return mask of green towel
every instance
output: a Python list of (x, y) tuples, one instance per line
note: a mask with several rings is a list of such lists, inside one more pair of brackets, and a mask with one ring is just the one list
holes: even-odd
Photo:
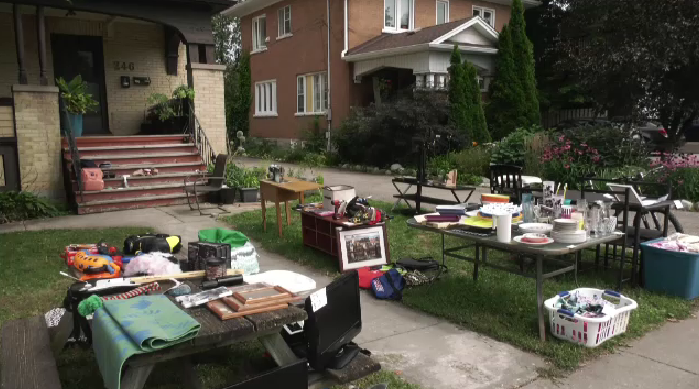
[(205, 230), (200, 230), (198, 234), (199, 240), (200, 242), (217, 243), (230, 244), (232, 249), (243, 246), (249, 239), (245, 235), (238, 231), (231, 230), (227, 230), (220, 228), (215, 229)]
[(109, 389), (119, 389), (120, 385), (121, 370), (126, 359), (133, 355), (151, 352), (166, 347), (189, 340), (195, 337), (200, 328), (200, 324), (172, 302), (167, 297), (160, 295), (154, 296), (142, 296), (126, 300), (110, 300), (104, 301), (104, 306), (94, 313), (92, 329), (93, 333), (93, 348), (104, 382), (105, 387)]

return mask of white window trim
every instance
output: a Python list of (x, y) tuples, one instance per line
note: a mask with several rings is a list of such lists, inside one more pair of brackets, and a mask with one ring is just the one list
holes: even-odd
[[(472, 8), (472, 15), (474, 10), (479, 10), (480, 12), (481, 16), (480, 14), (479, 16), (486, 24), (490, 24), (494, 29), (495, 23), (495, 10), (481, 6), (473, 5)], [(491, 13), (492, 17), (491, 18), (491, 23), (487, 23), (487, 22), (481, 15), (482, 15), (484, 11), (492, 12)]]
[[(276, 79), (272, 79), (270, 80), (258, 81), (254, 83), (254, 100), (255, 112), (253, 117), (274, 117), (278, 116), (277, 111), (277, 92)], [(259, 102), (260, 96), (258, 92), (258, 85), (263, 84), (267, 84), (272, 83), (272, 96), (271, 100), (272, 110), (268, 111), (261, 112), (258, 110), (259, 106)]]
[[(279, 11), (284, 9), (289, 8), (289, 18), (290, 30), (292, 30), (292, 22), (291, 5), (287, 5), (283, 7), (282, 7), (277, 10), (277, 19), (278, 24), (277, 28), (278, 32), (277, 40), (289, 37), (293, 35), (291, 31), (285, 33), (281, 35), (279, 35), (279, 26), (280, 28), (279, 19)], [(281, 21), (284, 22), (284, 20)]]
[(395, 27), (387, 27), (385, 21), (385, 14), (386, 0), (383, 1), (384, 6), (384, 10), (382, 14), (383, 21), (382, 22), (383, 27), (382, 30), (383, 33), (401, 33), (415, 30), (415, 4), (416, 0), (411, 0), (411, 8), (409, 18), (409, 29), (404, 29), (400, 28), (400, 24), (398, 21), (399, 9), (401, 0), (395, 0), (394, 21)]
[(487, 77), (477, 76), (477, 81), (480, 86), (480, 81), (483, 80), (483, 88), (479, 88), (479, 90), (483, 93), (488, 92), (489, 89), (490, 79), (491, 78)]
[[(309, 111), (309, 107), (307, 105), (307, 95), (309, 92), (307, 86), (306, 88), (307, 83), (306, 79), (309, 77), (313, 77), (317, 75), (325, 74), (325, 82), (324, 89), (321, 94), (321, 99), (327, 99), (327, 95), (326, 92), (328, 87), (327, 84), (329, 82), (326, 71), (319, 71), (321, 72), (316, 72), (297, 75), (296, 80), (296, 111), (295, 116), (319, 116), (326, 115), (328, 109), (326, 108), (320, 111)], [(303, 97), (304, 105), (304, 112), (298, 112), (298, 79), (303, 77), (304, 93)], [(312, 102), (313, 106), (312, 109), (315, 109), (315, 101), (313, 96)], [(327, 105), (327, 101), (323, 100), (323, 105)], [(314, 94), (317, 91), (313, 90)]]
[[(268, 48), (266, 47), (267, 39), (266, 32), (267, 28), (266, 13), (252, 18), (252, 24), (251, 22), (252, 30), (252, 47), (251, 54), (255, 54), (258, 53), (263, 52)], [(256, 26), (259, 26), (259, 20), (265, 18), (265, 37), (262, 37), (261, 42), (262, 46), (256, 47), (255, 37), (256, 33), (255, 32)]]
[(449, 5), (450, 5), (448, 0), (436, 0), (436, 18), (435, 20), (437, 24), (439, 23), (438, 16), (439, 3), (445, 3), (446, 5), (445, 15), (445, 19), (444, 23), (449, 23)]

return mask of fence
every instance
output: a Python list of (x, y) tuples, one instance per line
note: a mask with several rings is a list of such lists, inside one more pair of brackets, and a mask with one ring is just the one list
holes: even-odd
[(598, 112), (598, 110), (582, 108), (580, 109), (575, 109), (551, 111), (542, 113), (542, 126), (545, 128), (555, 127), (558, 123), (569, 120), (586, 119), (596, 118), (597, 119), (607, 119), (608, 114), (607, 111)]

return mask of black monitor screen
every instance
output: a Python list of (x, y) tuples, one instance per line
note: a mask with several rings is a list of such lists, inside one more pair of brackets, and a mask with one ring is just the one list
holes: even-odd
[(354, 271), (340, 277), (326, 287), (327, 305), (313, 312), (309, 296), (306, 301), (306, 309), (309, 315), (306, 327), (309, 349), (309, 361), (313, 365), (316, 356), (320, 364), (335, 354), (340, 347), (349, 342), (361, 331), (361, 310), (357, 272)]

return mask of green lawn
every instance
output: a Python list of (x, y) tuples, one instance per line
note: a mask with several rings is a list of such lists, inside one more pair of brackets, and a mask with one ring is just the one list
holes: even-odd
[[(549, 337), (545, 343), (539, 342), (536, 314), (535, 280), (492, 269), (481, 269), (478, 282), (472, 281), (472, 265), (466, 262), (448, 259), (449, 273), (433, 285), (410, 289), (405, 292), (403, 303), (410, 307), (441, 317), (465, 327), (546, 357), (555, 369), (567, 369), (576, 367), (593, 357), (613, 351), (633, 337), (638, 337), (662, 324), (669, 318), (683, 319), (689, 316), (695, 307), (693, 302), (647, 292), (641, 289), (626, 288), (620, 292), (638, 301), (639, 307), (633, 315), (626, 335), (616, 337), (593, 349), (581, 347)], [(295, 213), (292, 226), (284, 226), (284, 238), (277, 237), (274, 210), (268, 210), (267, 232), (262, 231), (261, 210), (229, 216), (225, 220), (266, 249), (285, 256), (291, 260), (317, 269), (331, 275), (338, 274), (337, 261), (315, 250), (302, 245), (300, 219)], [(406, 223), (409, 216), (398, 212), (388, 226), (391, 258), (395, 260), (406, 257), (421, 257), (429, 255), (441, 260), (440, 235), (409, 228)], [(572, 273), (545, 281), (545, 299), (563, 290), (570, 290), (580, 286), (613, 289), (616, 285), (617, 270), (602, 271), (598, 273), (589, 270), (578, 275), (577, 283)], [(518, 268), (508, 255), (490, 250), (489, 261)], [(390, 203), (371, 201), (372, 205), (388, 211), (391, 207)], [(589, 265), (593, 257), (593, 252), (585, 252), (584, 257), (585, 264)], [(462, 242), (457, 238), (447, 237), (447, 246)], [(473, 256), (473, 249), (463, 251)]]
[[(0, 234), (0, 326), (7, 320), (34, 316), (60, 306), (72, 281), (59, 275), (59, 271), (67, 269), (60, 256), (65, 245), (73, 243), (95, 243), (102, 240), (121, 248), (125, 236), (153, 232), (150, 228), (134, 227), (84, 230), (54, 230)], [(275, 367), (274, 363), (259, 342), (252, 341), (214, 350), (195, 356), (196, 370), (205, 388), (220, 388), (239, 381), (244, 377)], [(70, 347), (61, 354), (57, 361), (62, 387), (67, 389), (102, 388), (102, 379), (91, 349)], [(157, 365), (146, 384), (147, 389), (180, 389), (183, 378), (177, 363), (171, 362)], [(374, 383), (391, 383), (391, 389), (420, 389), (404, 382), (401, 378), (390, 372), (380, 372), (354, 384), (363, 389)], [(334, 389), (344, 389), (349, 386), (341, 386)]]

